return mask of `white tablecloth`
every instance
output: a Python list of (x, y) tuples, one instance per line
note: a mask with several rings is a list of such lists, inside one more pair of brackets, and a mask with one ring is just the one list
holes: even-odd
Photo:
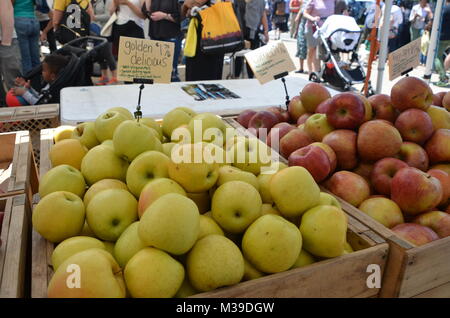
[[(177, 107), (183, 106), (191, 108), (197, 112), (210, 112), (218, 114), (237, 114), (246, 109), (257, 109), (272, 106), (285, 105), (285, 90), (280, 79), (262, 85), (255, 79), (237, 79), (237, 80), (203, 81), (196, 83), (212, 83), (221, 84), (242, 98), (236, 99), (225, 99), (197, 101), (180, 88), (183, 86), (197, 82), (182, 82), (167, 84), (161, 84), (145, 85), (142, 95), (141, 104), (143, 116), (158, 119), (171, 110)], [(60, 107), (62, 124), (76, 124), (80, 122), (95, 120), (97, 116), (111, 107), (122, 106), (134, 113), (136, 109), (139, 91), (139, 83), (130, 85), (122, 85), (66, 88), (61, 91)], [(308, 81), (298, 77), (286, 77), (287, 88), (290, 98), (298, 94)], [(329, 89), (332, 95), (339, 92)]]

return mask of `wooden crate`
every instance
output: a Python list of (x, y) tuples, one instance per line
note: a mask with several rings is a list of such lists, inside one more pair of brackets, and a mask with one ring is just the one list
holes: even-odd
[(59, 104), (48, 104), (46, 105), (32, 106), (10, 107), (0, 108), (0, 132), (7, 132), (25, 130), (29, 131), (35, 158), (39, 166), (40, 138), (40, 130), (47, 128), (55, 128), (60, 125), (59, 108)]
[(0, 133), (0, 187), (4, 193), (0, 193), (0, 198), (3, 197), (26, 193), (28, 199), (31, 204), (33, 196), (38, 190), (37, 170), (31, 145), (28, 131), (16, 131), (18, 132)]
[(26, 279), (29, 273), (30, 252), (28, 243), (30, 238), (31, 218), (31, 207), (24, 193), (23, 194), (5, 198), (0, 198), (0, 210), (5, 211), (3, 223), (0, 234), (2, 244), (0, 247), (0, 298), (17, 298), (29, 296), (29, 280)]
[[(403, 239), (387, 228), (347, 202), (337, 197), (337, 198), (346, 212), (378, 234), (389, 243), (389, 256), (384, 274), (380, 297), (450, 297), (450, 237), (444, 238), (418, 247)], [(230, 118), (225, 120), (229, 125), (235, 128), (245, 129), (238, 123), (234, 119)], [(332, 194), (332, 193), (321, 186), (322, 191)], [(280, 156), (280, 160), (286, 162), (286, 160)], [(244, 132), (248, 135), (248, 131)]]
[[(357, 252), (323, 261), (301, 268), (266, 276), (262, 278), (238, 284), (234, 286), (218, 289), (210, 292), (198, 294), (193, 297), (378, 297), (380, 288), (369, 288), (367, 283), (370, 273), (367, 272), (368, 266), (374, 264), (379, 265), (380, 275), (383, 274), (388, 253), (388, 245), (381, 237), (353, 217), (349, 216), (349, 226), (347, 234), (347, 240)], [(33, 230), (32, 235), (32, 267), (31, 296), (37, 298), (47, 297), (47, 286), (53, 274), (51, 263), (51, 255), (55, 246)], [(41, 131), (41, 158), (40, 175), (45, 174), (51, 167), (47, 154), (53, 144), (53, 129), (46, 129)]]

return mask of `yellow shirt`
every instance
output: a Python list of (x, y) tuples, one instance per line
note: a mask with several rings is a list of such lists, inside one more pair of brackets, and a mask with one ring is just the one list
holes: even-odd
[[(54, 2), (53, 9), (64, 12), (71, 2), (71, 0), (54, 0)], [(89, 4), (89, 0), (77, 0), (81, 8), (85, 9), (87, 8)]]

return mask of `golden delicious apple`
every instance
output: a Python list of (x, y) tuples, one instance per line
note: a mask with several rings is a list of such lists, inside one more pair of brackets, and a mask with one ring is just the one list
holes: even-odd
[(217, 185), (219, 186), (227, 182), (232, 181), (241, 181), (246, 182), (253, 186), (259, 192), (259, 185), (257, 177), (253, 174), (249, 172), (243, 171), (235, 167), (225, 165), (219, 168), (219, 177), (217, 181)]
[(264, 276), (265, 274), (255, 268), (248, 260), (244, 258), (244, 275), (242, 280), (245, 281), (256, 279)]
[(279, 211), (286, 217), (297, 217), (303, 214), (304, 212), (320, 203), (320, 189), (309, 172), (304, 167), (294, 166), (282, 170), (276, 173), (270, 180), (270, 193)]
[(100, 143), (97, 138), (95, 132), (95, 123), (93, 122), (83, 122), (85, 123), (78, 124), (73, 131), (71, 137), (73, 139), (77, 139), (88, 149), (90, 149), (96, 146)]
[(112, 140), (114, 132), (118, 125), (124, 121), (131, 119), (117, 111), (109, 111), (103, 113), (96, 118), (95, 123), (95, 131), (97, 139), (101, 142), (110, 139)]
[(208, 235), (197, 242), (189, 253), (187, 259), (187, 265), (186, 267), (189, 279), (193, 287), (199, 291), (207, 291), (215, 289), (219, 287), (233, 285), (239, 283), (243, 277), (244, 273), (244, 259), (240, 250), (232, 241), (225, 237), (220, 235)]
[(164, 154), (157, 151), (146, 151), (135, 158), (131, 163), (127, 171), (126, 179), (128, 187), (133, 194), (137, 197), (139, 197), (142, 190), (149, 182), (159, 178), (165, 178), (169, 176), (168, 171), (168, 166), (171, 159)]
[(79, 170), (81, 166), (82, 160), (84, 158), (88, 151), (86, 147), (82, 145), (80, 141), (75, 139), (64, 139), (57, 143), (58, 144), (53, 145), (49, 153), (49, 157), (53, 167), (60, 165), (65, 164), (69, 165)]
[(200, 214), (210, 211), (211, 207), (211, 199), (209, 195), (209, 192), (203, 192), (199, 193), (186, 193), (187, 197), (194, 201), (194, 202), (197, 206)]
[(115, 244), (114, 242), (104, 241), (103, 240), (104, 247), (105, 245), (105, 250), (114, 257), (115, 260), (114, 253)]
[(272, 160), (271, 154), (272, 152), (271, 148), (266, 145), (259, 140), (260, 139), (254, 138), (238, 139), (235, 143), (227, 152), (227, 163), (232, 163), (232, 165), (244, 171), (250, 172), (258, 176), (263, 170), (271, 166)]
[(430, 106), (426, 111), (430, 117), (435, 131), (439, 129), (450, 129), (450, 112), (445, 109), (446, 108), (435, 106)]
[(64, 125), (57, 127), (54, 132), (54, 142), (56, 143), (62, 140), (71, 138), (72, 133), (75, 128), (74, 126)]
[(169, 142), (167, 143), (163, 143), (162, 145), (163, 149), (163, 153), (170, 158), (171, 158), (171, 154), (173, 147), (177, 144), (173, 142)]
[(114, 107), (107, 109), (106, 112), (111, 112), (116, 111), (123, 115), (124, 116), (128, 119), (130, 120), (134, 119), (134, 117), (132, 113), (127, 109), (123, 107)]
[(114, 152), (113, 148), (103, 145), (99, 145), (89, 150), (81, 163), (81, 171), (88, 185), (92, 185), (97, 182), (103, 179), (117, 179), (123, 181), (126, 179), (126, 174), (129, 164), (124, 160), (118, 157)]
[(192, 110), (180, 107), (174, 109), (169, 112), (163, 117), (162, 125), (163, 135), (170, 139), (172, 135), (173, 130), (183, 125), (187, 125), (190, 121), (196, 114)]
[(261, 210), (262, 202), (259, 193), (254, 187), (247, 183), (242, 181), (230, 181), (222, 185), (216, 190), (212, 199), (212, 207), (211, 209), (214, 220), (225, 230), (232, 233), (241, 233), (261, 215)]
[(99, 181), (98, 181), (91, 186), (89, 188), (86, 192), (84, 196), (83, 201), (86, 207), (87, 207), (89, 203), (96, 194), (104, 190), (113, 189), (120, 189), (127, 190), (128, 192), (128, 188), (126, 184), (116, 179), (103, 179)]
[(222, 119), (216, 115), (211, 113), (204, 113), (196, 115), (192, 118), (188, 124), (188, 128), (191, 136), (191, 143), (202, 142), (211, 142), (218, 146), (223, 146), (225, 139), (226, 126)]
[(97, 237), (103, 240), (115, 242), (125, 229), (137, 219), (137, 202), (133, 195), (127, 191), (122, 189), (109, 189), (100, 192), (92, 198), (87, 207), (86, 210), (87, 221), (90, 227)]
[(40, 200), (34, 209), (32, 216), (32, 222), (34, 229), (46, 239), (51, 242), (56, 243), (60, 242), (68, 238), (78, 235), (82, 230), (85, 220), (85, 208), (81, 199), (76, 195), (70, 192), (62, 191), (58, 191), (49, 194)]
[(140, 118), (139, 121), (140, 122), (148, 127), (153, 129), (157, 132), (159, 136), (159, 139), (162, 143), (163, 139), (163, 133), (161, 125), (158, 123), (152, 118), (151, 118), (145, 117), (147, 118)]
[(189, 280), (186, 274), (185, 277), (181, 286), (174, 297), (177, 298), (186, 298), (190, 296), (194, 295), (198, 293), (198, 291), (196, 291), (189, 281)]
[(320, 257), (331, 258), (339, 256), (343, 254), (346, 241), (347, 227), (347, 216), (342, 210), (334, 206), (320, 205), (305, 212), (302, 217), (300, 228), (303, 239), (303, 248), (314, 256)]
[(167, 178), (159, 178), (153, 180), (146, 184), (141, 193), (139, 197), (138, 210), (139, 218), (141, 218), (144, 213), (149, 206), (155, 201), (159, 198), (166, 194), (171, 193), (176, 193), (181, 195), (186, 196), (186, 192), (179, 184), (172, 180)]
[(128, 262), (125, 268), (124, 273), (127, 288), (133, 298), (169, 298), (174, 296), (182, 285), (185, 276), (185, 272), (182, 265), (168, 254), (155, 248), (149, 247), (141, 250), (134, 255)]
[(292, 267), (293, 268), (297, 268), (312, 264), (316, 262), (316, 261), (312, 255), (306, 251), (302, 249), (297, 259)]
[(81, 172), (71, 166), (67, 165), (59, 165), (49, 170), (41, 179), (39, 185), (39, 194), (41, 198), (53, 192), (60, 191), (65, 191), (73, 193), (82, 198), (84, 194), (86, 189), (86, 185), (83, 177)]
[(202, 215), (200, 215), (199, 232), (197, 241), (208, 235), (215, 234), (220, 235), (224, 235), (223, 231), (217, 223), (210, 217)]
[[(85, 236), (89, 237), (96, 238), (95, 234), (90, 228), (86, 221), (85, 221), (82, 229), (80, 233), (79, 232), (79, 236)], [(86, 203), (85, 206), (87, 206)]]
[(115, 153), (120, 157), (130, 162), (134, 160), (138, 155), (144, 152), (153, 150), (162, 151), (162, 147), (161, 143), (152, 131), (152, 129), (141, 123), (132, 120), (128, 120), (119, 124), (115, 130), (113, 137), (113, 142)]
[(199, 213), (196, 204), (190, 199), (182, 195), (174, 193), (169, 193), (159, 198), (149, 206), (141, 218), (138, 229), (139, 237), (146, 246), (152, 246), (176, 255), (183, 254), (190, 250), (198, 238), (199, 228)]
[(249, 226), (244, 235), (242, 241), (242, 250), (245, 258), (257, 269), (266, 273), (275, 273), (285, 271), (292, 267), (297, 259), (302, 247), (302, 236), (299, 230), (295, 225), (281, 217), (273, 214), (268, 214), (259, 218)]
[(114, 150), (114, 148), (113, 141), (110, 139), (104, 141), (100, 144), (106, 146), (107, 146)]
[(321, 192), (320, 195), (320, 200), (319, 205), (330, 205), (335, 206), (339, 208), (341, 208), (341, 206), (338, 200), (332, 195), (325, 192)]
[(349, 254), (354, 252), (354, 251), (351, 245), (347, 242), (346, 241), (344, 248), (344, 254)]
[(262, 173), (258, 175), (257, 179), (259, 186), (259, 190), (262, 200), (263, 203), (272, 204), (273, 200), (270, 193), (270, 181), (272, 177), (275, 174), (273, 174)]
[(264, 203), (261, 207), (261, 216), (264, 215), (268, 214), (272, 214), (282, 216), (280, 212), (275, 208), (277, 207), (271, 204)]
[(178, 154), (175, 158), (172, 153), (172, 161), (169, 163), (168, 170), (170, 178), (179, 183), (187, 192), (196, 193), (205, 192), (215, 185), (219, 175), (218, 171), (219, 165), (214, 162), (209, 163), (202, 159), (204, 147), (200, 142), (196, 144), (184, 144), (179, 146), (179, 149), (174, 148), (172, 152), (177, 151)]
[(75, 254), (64, 261), (58, 268), (51, 279), (48, 288), (48, 298), (124, 298), (126, 295), (126, 288), (121, 269), (115, 260), (107, 251), (97, 248), (93, 248)]
[(127, 263), (137, 252), (146, 247), (146, 246), (140, 239), (138, 233), (138, 229), (139, 221), (133, 223), (128, 227), (125, 230), (118, 239), (114, 247), (114, 254), (115, 258), (120, 266), (124, 268)]
[(61, 264), (67, 259), (73, 255), (82, 251), (87, 250), (92, 248), (96, 248), (105, 249), (105, 245), (99, 240), (95, 238), (83, 236), (76, 236), (67, 239), (58, 244), (54, 250), (52, 254), (51, 259), (54, 271), (56, 271)]
[(403, 216), (402, 212), (400, 208), (397, 203), (387, 198), (381, 197), (375, 197), (364, 200), (359, 206), (359, 209), (363, 212), (367, 214), (371, 217), (385, 226), (389, 228), (393, 228), (397, 225), (405, 222)]

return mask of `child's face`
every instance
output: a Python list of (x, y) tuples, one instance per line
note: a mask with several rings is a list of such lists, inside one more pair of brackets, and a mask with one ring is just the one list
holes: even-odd
[(42, 65), (42, 75), (45, 82), (49, 83), (53, 82), (56, 78), (56, 74), (51, 71), (47, 63), (44, 62)]

